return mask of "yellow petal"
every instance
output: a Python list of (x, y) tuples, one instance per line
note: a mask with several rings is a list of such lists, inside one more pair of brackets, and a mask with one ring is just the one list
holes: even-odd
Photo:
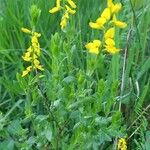
[(116, 3), (118, 4), (113, 5), (111, 9), (112, 14), (113, 13), (117, 13), (121, 10), (122, 6), (121, 3)]
[(91, 42), (89, 43), (88, 43), (85, 45), (86, 49), (91, 49), (95, 48), (94, 44)]
[(112, 53), (110, 54), (114, 54), (120, 51), (121, 50), (113, 46), (105, 46), (107, 52)]
[(95, 46), (96, 47), (100, 47), (101, 43), (101, 41), (99, 40), (94, 40), (93, 43)]
[(108, 29), (105, 34), (105, 36), (104, 34), (105, 39), (110, 38), (114, 38), (115, 32), (115, 28), (113, 27), (109, 29)]
[(26, 68), (26, 70), (22, 72), (22, 77), (26, 76), (31, 70), (32, 66), (30, 66)]
[(90, 22), (89, 25), (91, 28), (96, 29), (102, 29), (103, 27), (103, 26), (97, 23)]
[(34, 62), (35, 67), (36, 66), (40, 64), (39, 60), (35, 59)]
[(55, 7), (49, 10), (50, 13), (54, 13), (58, 12), (61, 8), (62, 7)]
[(108, 39), (107, 38), (105, 42), (107, 46), (111, 47), (115, 46), (115, 41), (113, 39), (109, 38)]
[(99, 54), (99, 48), (92, 48), (94, 49), (89, 49), (89, 53), (98, 54)]
[(41, 66), (43, 65), (37, 65), (36, 68), (42, 71), (45, 69)]
[(22, 77), (26, 76), (28, 73), (28, 71), (26, 70), (22, 72)]
[(124, 22), (120, 21), (115, 21), (114, 23), (117, 27), (122, 28), (126, 28), (127, 26), (128, 25)]
[(62, 18), (64, 18), (69, 19), (69, 15), (67, 11), (66, 11)]
[(40, 70), (44, 70), (40, 64), (39, 60), (35, 59), (34, 62), (35, 69), (36, 68)]
[(23, 57), (22, 55), (23, 60), (27, 61), (31, 61), (32, 57), (29, 55), (31, 55), (30, 52), (26, 52), (24, 55)]
[(65, 5), (65, 6), (67, 10), (70, 14), (75, 14), (76, 11), (72, 9), (67, 5)]
[(99, 40), (95, 40), (92, 42), (88, 43), (85, 45), (86, 49), (88, 49), (90, 53), (98, 54), (99, 52), (99, 48), (101, 44), (101, 41)]
[(40, 37), (41, 35), (41, 33), (34, 32), (33, 35), (37, 37)]
[(101, 17), (106, 18), (104, 19), (109, 20), (111, 16), (110, 8), (105, 8), (101, 15)]
[(31, 43), (32, 41), (32, 45), (34, 43), (38, 43), (38, 41), (37, 36), (32, 36)]
[(124, 28), (128, 26), (127, 25), (125, 22), (119, 21), (117, 20), (116, 15), (113, 15), (113, 21), (114, 25), (115, 25), (120, 28)]
[(60, 1), (62, 0), (57, 0), (56, 3), (56, 7), (60, 8)]
[(27, 71), (31, 71), (32, 67), (33, 66), (30, 66), (26, 68)]
[(25, 33), (30, 34), (32, 33), (29, 29), (25, 28), (21, 28), (21, 31)]
[(106, 22), (107, 22), (106, 18), (100, 17), (96, 20), (96, 23), (100, 24), (98, 25), (102, 27), (103, 27)]
[(76, 8), (76, 4), (71, 0), (67, 0), (68, 4), (69, 3), (72, 8)]
[(63, 30), (67, 25), (67, 19), (65, 18), (63, 18), (60, 23), (61, 29)]
[(31, 53), (32, 51), (33, 53), (33, 50), (31, 46), (26, 50)]
[(112, 0), (107, 0), (107, 7), (111, 8), (113, 4)]

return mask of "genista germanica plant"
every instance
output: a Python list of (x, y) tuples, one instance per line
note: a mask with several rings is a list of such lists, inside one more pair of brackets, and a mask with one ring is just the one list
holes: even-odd
[(116, 48), (115, 43), (115, 33), (116, 27), (123, 28), (124, 28), (128, 25), (124, 22), (120, 21), (117, 19), (117, 15), (121, 9), (122, 7), (121, 3), (118, 3), (114, 4), (112, 0), (107, 0), (107, 7), (105, 8), (100, 16), (96, 21), (97, 22), (90, 22), (89, 25), (92, 28), (97, 30), (101, 30), (105, 33), (101, 42), (99, 39), (94, 40), (93, 42), (87, 43), (85, 47), (87, 48), (90, 53), (99, 54), (100, 50), (100, 48), (104, 47), (105, 50), (109, 53), (114, 54), (120, 51), (120, 48)]

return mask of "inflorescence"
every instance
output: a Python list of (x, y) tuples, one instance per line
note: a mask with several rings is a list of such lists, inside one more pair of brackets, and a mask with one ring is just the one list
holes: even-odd
[(32, 31), (26, 28), (21, 28), (22, 32), (26, 33), (30, 35), (31, 35), (31, 44), (28, 49), (27, 49), (25, 53), (22, 57), (24, 61), (28, 62), (31, 64), (25, 69), (27, 70), (23, 71), (22, 76), (23, 77), (25, 76), (34, 69), (37, 69), (42, 71), (44, 70), (41, 64), (40, 63), (39, 59), (41, 50), (40, 47), (40, 43), (39, 45), (38, 39), (41, 35), (41, 34), (36, 32), (32, 32)]
[(72, 1), (74, 0), (66, 0), (65, 2), (65, 6), (61, 6), (61, 0), (56, 0), (56, 6), (49, 10), (49, 12), (53, 14), (54, 13), (59, 12), (57, 11), (63, 10), (63, 15), (61, 19), (60, 25), (62, 30), (66, 28), (64, 27), (66, 27), (70, 16), (68, 15), (72, 15), (76, 13), (76, 9), (75, 11), (76, 7), (76, 4)]
[(127, 150), (127, 144), (125, 139), (124, 138), (120, 138), (118, 141), (118, 150)]
[(99, 18), (94, 22), (90, 22), (89, 25), (91, 28), (99, 30), (103, 30), (104, 31), (104, 35), (103, 39), (104, 43), (103, 45), (102, 42), (99, 40), (94, 40), (93, 42), (87, 43), (85, 47), (89, 50), (90, 53), (99, 54), (100, 47), (104, 46), (104, 49), (108, 52), (112, 54), (114, 54), (120, 51), (120, 49), (118, 48), (116, 48), (115, 37), (115, 33), (116, 27), (123, 28), (124, 28), (128, 25), (126, 23), (118, 20), (116, 15), (117, 15), (119, 11), (120, 11), (122, 7), (121, 3), (118, 3), (114, 4), (112, 0), (107, 0), (107, 6), (103, 11)]

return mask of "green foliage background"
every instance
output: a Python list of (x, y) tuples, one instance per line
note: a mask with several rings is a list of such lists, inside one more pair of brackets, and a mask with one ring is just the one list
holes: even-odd
[[(54, 0), (0, 0), (0, 98), (0, 150), (30, 150), (34, 149), (45, 150), (72, 150), (76, 149), (83, 150), (109, 150), (116, 149), (117, 138), (124, 137), (126, 138), (129, 150), (150, 150), (150, 122), (149, 117), (150, 109), (150, 83), (150, 12), (150, 4), (149, 0), (143, 0), (139, 1), (133, 0), (122, 0), (123, 8), (119, 17), (128, 23), (127, 29), (123, 30), (118, 30), (116, 35), (117, 45), (124, 49), (118, 54), (112, 55), (102, 53), (97, 56), (87, 53), (84, 46), (87, 42), (96, 38), (99, 36), (99, 32), (93, 30), (89, 28), (88, 24), (90, 20), (95, 20), (106, 5), (106, 0), (85, 0), (77, 1), (77, 11), (76, 15), (72, 17), (65, 32), (61, 31), (59, 25), (61, 14), (52, 15), (47, 12), (54, 6)], [(36, 74), (38, 75), (31, 74), (24, 78), (20, 76), (24, 69), (23, 64), (22, 55), (29, 44), (29, 37), (20, 31), (21, 27), (26, 27), (31, 28), (33, 24), (31, 20), (30, 9), (33, 4), (37, 6), (41, 11), (40, 17), (36, 25), (36, 31), (41, 32), (42, 36), (40, 40), (42, 51), (41, 61), (46, 71)]]

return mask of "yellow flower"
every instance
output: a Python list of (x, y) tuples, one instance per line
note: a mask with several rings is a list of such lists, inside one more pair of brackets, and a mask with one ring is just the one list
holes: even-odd
[(33, 50), (31, 46), (26, 50), (31, 53), (32, 51), (33, 53)]
[(30, 52), (26, 52), (24, 56), (22, 56), (23, 60), (28, 61), (30, 61), (32, 59), (31, 54)]
[(62, 7), (54, 7), (48, 11), (50, 12), (48, 13), (54, 13), (58, 12), (61, 8)]
[(98, 54), (99, 52), (99, 48), (101, 44), (101, 41), (99, 40), (95, 40), (92, 42), (88, 43), (85, 45), (86, 49), (88, 49), (90, 53)]
[(69, 3), (72, 8), (76, 8), (76, 4), (71, 0), (67, 0), (68, 4)]
[(118, 150), (127, 150), (127, 144), (125, 139), (124, 138), (120, 138), (118, 141)]
[(115, 41), (113, 39), (109, 38), (108, 39), (107, 38), (105, 42), (107, 46), (112, 46), (110, 47), (115, 46)]
[(42, 35), (40, 33), (34, 32), (33, 35), (37, 37), (40, 37)]
[(32, 44), (34, 43), (38, 43), (38, 40), (36, 36), (32, 36), (31, 40)]
[(106, 45), (105, 47), (106, 51), (112, 54), (114, 54), (120, 51), (120, 49), (119, 49), (114, 46), (112, 46)]
[(30, 34), (32, 33), (29, 29), (25, 28), (21, 28), (21, 31), (25, 33)]
[(63, 17), (61, 18), (64, 18), (69, 19), (69, 15), (67, 11), (66, 11)]
[(111, 8), (113, 4), (112, 0), (107, 0), (107, 7)]
[(124, 22), (120, 21), (115, 21), (114, 23), (117, 27), (122, 28), (126, 28), (127, 26), (128, 25)]
[(113, 5), (111, 9), (112, 14), (113, 13), (117, 13), (121, 10), (122, 6), (121, 3), (116, 3), (118, 4)]
[(65, 6), (67, 10), (70, 14), (75, 14), (76, 11), (72, 9), (67, 5), (65, 5)]
[(104, 26), (98, 23), (90, 22), (89, 25), (91, 28), (96, 29), (102, 29), (103, 27)]
[(63, 18), (60, 23), (61, 29), (63, 30), (67, 25), (67, 19), (65, 18)]
[(54, 13), (62, 9), (65, 10), (65, 15), (64, 13), (61, 19), (60, 25), (62, 30), (67, 26), (67, 23), (69, 19), (69, 15), (71, 14), (72, 15), (76, 13), (76, 10), (73, 10), (77, 7), (73, 0), (65, 0), (63, 4), (65, 5), (63, 6), (61, 6), (61, 0), (56, 0), (56, 6), (50, 10), (49, 11), (50, 13)]
[(67, 22), (69, 18), (69, 15), (67, 11), (66, 11), (61, 20), (60, 25), (62, 30), (67, 26)]
[(62, 0), (57, 0), (56, 3), (56, 7), (60, 8), (60, 1)]
[(121, 3), (114, 4), (112, 1), (113, 0), (107, 0), (107, 7), (111, 9), (110, 10), (112, 14), (117, 13), (121, 10), (122, 6)]
[(109, 20), (111, 16), (110, 8), (105, 8), (101, 15), (101, 17), (107, 19), (105, 20)]
[(104, 18), (103, 17), (99, 17), (96, 21), (96, 23), (101, 27), (99, 28), (104, 28), (104, 24), (108, 21)]
[(24, 72), (23, 70), (22, 77), (26, 76), (30, 71), (31, 71), (32, 67), (33, 66), (29, 66), (29, 68), (28, 66)]
[(113, 17), (113, 21), (114, 25), (120, 28), (126, 28), (127, 26), (128, 25), (124, 22), (120, 21), (118, 21), (115, 15)]
[(110, 38), (114, 38), (115, 32), (115, 28), (113, 27), (109, 29), (108, 29), (105, 34), (105, 36), (104, 34), (105, 39)]
[(40, 70), (44, 70), (40, 64), (39, 60), (36, 59), (32, 62), (34, 63), (34, 67)]

